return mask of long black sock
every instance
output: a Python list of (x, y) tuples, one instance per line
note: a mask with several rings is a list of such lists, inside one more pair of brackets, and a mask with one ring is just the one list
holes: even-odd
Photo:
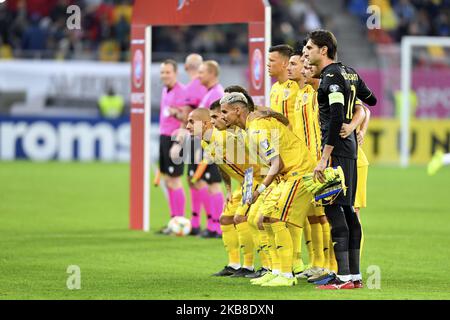
[(343, 209), (340, 205), (331, 205), (325, 207), (325, 211), (326, 215), (331, 227), (331, 237), (334, 244), (334, 248), (336, 259), (338, 266), (338, 275), (350, 275), (349, 258), (349, 231)]
[(362, 233), (361, 225), (357, 216), (352, 206), (343, 206), (345, 216), (349, 230), (349, 259), (350, 273), (355, 275), (360, 273), (360, 247), (361, 243)]

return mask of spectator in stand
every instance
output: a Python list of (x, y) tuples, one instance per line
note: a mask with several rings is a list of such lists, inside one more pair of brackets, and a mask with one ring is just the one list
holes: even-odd
[(22, 38), (22, 49), (25, 50), (33, 51), (37, 52), (46, 50), (47, 35), (47, 31), (40, 25), (40, 16), (36, 13), (32, 15), (30, 25), (25, 31)]

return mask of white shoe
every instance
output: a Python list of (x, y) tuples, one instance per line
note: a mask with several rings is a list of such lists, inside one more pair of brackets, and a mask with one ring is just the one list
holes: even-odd
[(325, 274), (328, 274), (330, 271), (328, 269), (316, 267), (314, 271), (313, 269), (311, 272), (311, 276), (309, 277), (308, 278), (308, 282), (312, 283), (313, 282), (315, 281)]
[(296, 278), (301, 279), (306, 279), (311, 276), (311, 270), (314, 268), (309, 268), (307, 269), (302, 272), (298, 274), (296, 274)]
[(323, 268), (317, 267), (312, 267), (297, 275), (295, 276), (298, 278), (303, 279), (307, 279), (313, 276), (320, 274), (320, 275), (323, 274)]

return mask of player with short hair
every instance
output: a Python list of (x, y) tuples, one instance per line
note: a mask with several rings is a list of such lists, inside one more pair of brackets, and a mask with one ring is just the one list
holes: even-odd
[(313, 168), (313, 161), (311, 155), (287, 126), (288, 122), (283, 123), (272, 117), (263, 117), (260, 112), (254, 112), (249, 106), (248, 101), (242, 93), (235, 92), (225, 95), (221, 100), (221, 110), (226, 123), (230, 125), (235, 125), (246, 131), (248, 138), (249, 150), (255, 154), (269, 169), (263, 181), (253, 193), (252, 203), (263, 197), (260, 209), (264, 217), (263, 221), (264, 229), (268, 232), (270, 247), (269, 251), (273, 269), (262, 277), (251, 280), (252, 284), (266, 286), (291, 286), (296, 284), (297, 280), (292, 274), (293, 258), (293, 246), (291, 234), (287, 225), (293, 225), (300, 229), (303, 225), (306, 217), (306, 213), (312, 205), (310, 196), (303, 187), (301, 176)]
[(321, 182), (325, 181), (324, 170), (329, 166), (340, 166), (344, 172), (347, 188), (346, 192), (341, 192), (332, 202), (325, 206), (326, 216), (332, 227), (331, 232), (338, 268), (338, 275), (326, 284), (317, 288), (323, 289), (350, 289), (355, 288), (354, 282), (361, 281), (360, 262), (361, 225), (353, 209), (357, 176), (356, 166), (357, 152), (356, 135), (352, 134), (344, 139), (339, 136), (343, 123), (350, 123), (353, 117), (355, 102), (357, 97), (372, 107), (378, 101), (356, 72), (351, 68), (335, 61), (337, 50), (337, 41), (333, 34), (326, 30), (317, 30), (309, 33), (305, 51), (305, 58), (311, 66), (316, 66), (314, 77), (321, 79), (318, 91), (319, 110), (322, 138), (322, 156), (314, 171), (314, 177)]
[(278, 112), (284, 115), (289, 121), (292, 124), (294, 120), (294, 109), (295, 99), (299, 90), (298, 85), (296, 82), (289, 79), (287, 70), (290, 56), (293, 54), (293, 49), (291, 46), (283, 44), (270, 47), (268, 58), (268, 64), (267, 64), (269, 75), (277, 80), (271, 87), (270, 96), (270, 108), (274, 111)]
[[(262, 201), (262, 196), (258, 201), (250, 206), (250, 208), (240, 207), (235, 216), (235, 222), (239, 224), (239, 221), (247, 221), (253, 236), (253, 242), (260, 259), (261, 264), (260, 268), (253, 273), (244, 276), (248, 278), (257, 278), (262, 276), (271, 269), (271, 264), (268, 249), (269, 246), (267, 233), (264, 229), (262, 222), (259, 208)], [(250, 157), (249, 152), (247, 148), (245, 139), (247, 139), (245, 131), (234, 125), (235, 131), (237, 134), (239, 143), (243, 143), (246, 151), (246, 168), (253, 168), (254, 183), (258, 184), (262, 181), (260, 175), (262, 175), (262, 171), (257, 159)], [(232, 85), (224, 89), (225, 93), (239, 92), (243, 94), (247, 100), (250, 109), (266, 112), (270, 112), (270, 109), (259, 106), (255, 106), (254, 101), (245, 88), (238, 85)], [(278, 114), (267, 113), (266, 116), (278, 116)], [(220, 102), (218, 111), (220, 112)], [(216, 115), (212, 114), (213, 119)], [(244, 192), (244, 186), (241, 191)]]
[[(172, 137), (183, 122), (177, 116), (178, 112), (186, 105), (186, 93), (185, 88), (177, 79), (177, 62), (171, 59), (162, 62), (160, 69), (160, 76), (163, 86), (160, 109), (160, 148), (159, 152), (160, 156), (159, 163), (160, 171), (163, 175), (166, 186), (168, 191), (169, 205), (171, 217), (185, 215), (185, 195), (181, 180), (183, 173), (184, 166), (182, 162), (176, 164), (172, 159), (170, 152), (171, 147), (177, 143)], [(163, 233), (168, 233), (168, 230), (162, 230)]]
[[(311, 73), (305, 68), (303, 54), (302, 50), (304, 46), (299, 46), (289, 60), (288, 73), (289, 79), (297, 82), (299, 87), (295, 102), (294, 111), (293, 131), (305, 145), (313, 156), (315, 163), (320, 159), (321, 139), (316, 95), (317, 95), (313, 85), (317, 85), (316, 80), (311, 78)], [(307, 221), (310, 224), (305, 224), (305, 234), (310, 227), (311, 243), (309, 267), (302, 272), (296, 272), (297, 278), (307, 278), (310, 283), (325, 273), (328, 274), (329, 262), (329, 256), (328, 251), (330, 240), (330, 229), (324, 213), (323, 208), (315, 207), (313, 210), (307, 213)]]
[[(245, 215), (248, 210), (242, 208), (242, 187), (244, 180), (245, 171), (250, 165), (248, 150), (246, 150), (245, 143), (239, 128), (229, 128), (223, 121), (221, 114), (219, 101), (215, 101), (211, 106), (209, 112), (205, 109), (194, 110), (189, 116), (187, 129), (192, 133), (202, 138), (202, 145), (205, 157), (203, 161), (206, 163), (216, 163), (220, 170), (227, 190), (226, 205), (220, 218), (220, 222), (223, 233), (223, 241), (229, 257), (229, 263), (225, 268), (214, 275), (221, 276), (243, 277), (254, 273), (254, 247), (253, 240), (249, 224), (247, 221), (247, 216), (237, 214), (238, 211), (243, 211)], [(232, 190), (231, 179), (237, 181), (239, 185), (234, 192)], [(240, 253), (239, 249), (242, 249), (244, 261), (242, 269), (240, 263)]]
[[(186, 86), (186, 102), (187, 106), (184, 111), (183, 118), (184, 122), (187, 123), (188, 114), (193, 110), (199, 107), (200, 102), (207, 93), (207, 89), (201, 82), (199, 78), (199, 69), (203, 62), (203, 57), (195, 52), (187, 56), (185, 60), (184, 67), (185, 71), (189, 75), (190, 81)], [(208, 187), (205, 181), (200, 180), (193, 184), (189, 175), (188, 176), (188, 182), (190, 190), (191, 200), (191, 209), (192, 213), (191, 218), (191, 223), (192, 227), (190, 235), (196, 235), (200, 234), (200, 217), (202, 206), (210, 211)], [(193, 137), (189, 137), (191, 150), (191, 157), (190, 162), (195, 163), (194, 155), (195, 153), (194, 146), (197, 144)]]
[[(289, 79), (288, 74), (289, 59), (294, 52), (293, 48), (285, 44), (270, 47), (267, 64), (269, 75), (277, 80), (271, 87), (270, 96), (270, 109), (284, 115), (289, 121), (291, 129), (295, 124), (295, 117), (294, 113), (295, 101), (299, 88), (297, 82)], [(291, 225), (288, 225), (293, 240), (294, 248), (294, 273), (299, 274), (307, 268), (304, 264), (301, 255), (301, 241), (303, 229), (305, 231), (305, 241), (311, 258), (313, 251), (309, 229), (309, 224), (308, 222), (300, 229)]]

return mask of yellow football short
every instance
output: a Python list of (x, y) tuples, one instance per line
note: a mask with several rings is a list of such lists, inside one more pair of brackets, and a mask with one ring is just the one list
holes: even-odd
[(241, 188), (239, 188), (232, 193), (232, 199), (226, 205), (222, 215), (225, 216), (233, 216), (238, 213), (237, 212), (242, 203), (242, 195)]
[(260, 202), (258, 208), (259, 214), (265, 216), (269, 216), (270, 218), (271, 213), (275, 207), (277, 199), (275, 194), (278, 187), (278, 181), (274, 180), (264, 191), (259, 197), (257, 202), (255, 204), (259, 202)]
[(262, 214), (260, 209), (261, 205), (264, 201), (266, 193), (266, 191), (270, 192), (270, 185), (269, 188), (264, 191), (263, 194), (260, 195), (255, 203), (251, 205), (248, 211), (247, 215), (248, 219), (247, 219), (249, 223), (256, 227), (258, 226), (258, 223)]
[(261, 205), (261, 212), (265, 217), (269, 217), (290, 223), (299, 227), (303, 227), (308, 212), (314, 212), (315, 208), (311, 202), (312, 198), (311, 194), (307, 192), (303, 185), (302, 179), (296, 180), (283, 180), (276, 186), (274, 188)]
[[(307, 214), (307, 216), (314, 216), (319, 217), (325, 215), (324, 208), (324, 207), (319, 206), (317, 207), (313, 205), (311, 211), (310, 210)], [(312, 195), (311, 197), (311, 202), (312, 200)]]
[(368, 166), (362, 166), (357, 168), (357, 184), (355, 200), (354, 207), (357, 208), (365, 208), (366, 206), (366, 193), (368, 170)]

